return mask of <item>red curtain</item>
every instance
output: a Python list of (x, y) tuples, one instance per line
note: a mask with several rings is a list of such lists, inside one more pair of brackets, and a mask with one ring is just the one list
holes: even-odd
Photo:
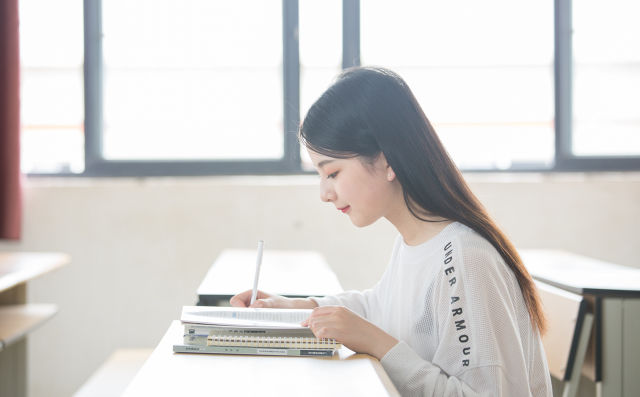
[(21, 231), (20, 147), (19, 140), (20, 131), (19, 72), (20, 63), (19, 58), (18, 5), (18, 0), (0, 0), (0, 239), (19, 239)]

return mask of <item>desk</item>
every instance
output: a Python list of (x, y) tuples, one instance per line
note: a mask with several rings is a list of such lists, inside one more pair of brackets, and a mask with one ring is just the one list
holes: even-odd
[(57, 253), (46, 253), (0, 252), (0, 396), (10, 396), (15, 397), (27, 395), (27, 353), (26, 336), (53, 316), (57, 311), (57, 306), (53, 304), (26, 304), (26, 283), (30, 280), (61, 267), (69, 262), (69, 255)]
[(621, 266), (566, 252), (549, 250), (520, 250), (523, 261), (533, 278), (543, 283), (583, 296), (589, 305), (589, 311), (594, 315), (594, 326), (582, 371), (583, 375), (596, 382), (596, 391), (598, 396), (635, 397), (640, 396), (640, 377), (637, 372), (640, 367), (640, 269)]
[(174, 321), (159, 344), (128, 387), (123, 395), (127, 397), (166, 396), (262, 396), (316, 396), (320, 397), (335, 396), (398, 396), (398, 393), (378, 361), (370, 356), (362, 354), (356, 354), (345, 348), (332, 358), (302, 357), (246, 356), (173, 353), (171, 345), (182, 342), (183, 328), (179, 321)]
[[(338, 279), (320, 254), (310, 251), (290, 251), (264, 250), (259, 283), (259, 289), (266, 292), (292, 297), (322, 296), (335, 294), (343, 291)], [(255, 270), (256, 250), (224, 250), (212, 265), (197, 291), (198, 297), (198, 305), (221, 305), (228, 304), (229, 298), (238, 293), (252, 288)]]

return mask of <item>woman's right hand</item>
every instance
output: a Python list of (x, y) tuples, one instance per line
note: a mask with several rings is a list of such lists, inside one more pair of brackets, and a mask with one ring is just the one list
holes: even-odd
[(311, 309), (317, 306), (316, 302), (308, 298), (288, 298), (268, 293), (258, 290), (256, 301), (251, 306), (250, 303), (252, 294), (252, 290), (247, 290), (232, 297), (230, 301), (231, 306), (238, 307), (267, 308), (292, 308), (299, 309), (304, 308)]

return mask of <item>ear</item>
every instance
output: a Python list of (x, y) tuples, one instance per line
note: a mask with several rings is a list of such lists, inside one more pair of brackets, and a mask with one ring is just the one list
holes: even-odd
[(383, 153), (380, 153), (378, 160), (379, 161), (381, 161), (386, 169), (386, 177), (387, 181), (391, 182), (395, 180), (396, 179), (396, 175), (392, 168), (388, 163), (386, 158)]
[(395, 173), (391, 167), (392, 166), (387, 165), (387, 181), (391, 182), (396, 179), (396, 175)]

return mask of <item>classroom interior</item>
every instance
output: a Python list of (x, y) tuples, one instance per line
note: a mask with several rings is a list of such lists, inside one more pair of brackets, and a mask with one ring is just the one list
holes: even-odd
[[(639, 7), (624, 1), (596, 4), (559, 0), (516, 5), (500, 0), (490, 1), (485, 10), (469, 1), (457, 4), (357, 1), (248, 1), (232, 6), (229, 2), (75, 1), (56, 2), (11, 0), (20, 12), (21, 173), (18, 185), (2, 186), (1, 195), (13, 196), (19, 188), (19, 233), (0, 238), (0, 252), (60, 252), (71, 256), (68, 265), (28, 282), (25, 301), (55, 303), (58, 313), (27, 336), (27, 395), (31, 397), (73, 396), (117, 349), (154, 349), (183, 306), (197, 303), (196, 289), (217, 257), (226, 249), (255, 249), (257, 240), (265, 240), (265, 249), (316, 251), (324, 257), (345, 290), (370, 288), (385, 271), (397, 231), (385, 219), (360, 230), (331, 205), (320, 201), (318, 179), (300, 157), (286, 128), (295, 127), (312, 102), (343, 67), (378, 64), (406, 74), (428, 117), (433, 104), (436, 132), (441, 130), (470, 187), (518, 249), (554, 249), (640, 269), (640, 114), (640, 51), (635, 40), (640, 31), (630, 17)], [(209, 91), (224, 109), (237, 108), (231, 118), (214, 116), (184, 125), (202, 127), (206, 136), (186, 135), (193, 143), (171, 151), (180, 135), (178, 119), (160, 120), (168, 126), (156, 138), (152, 131), (132, 132), (153, 125), (159, 107), (183, 108), (172, 116), (194, 116), (186, 107), (215, 111), (218, 102), (200, 103)], [(232, 83), (182, 91), (169, 100), (148, 86), (124, 90), (138, 81), (170, 87), (161, 81), (167, 69), (185, 74), (170, 84), (192, 84), (193, 74), (205, 79), (219, 71)], [(219, 47), (207, 51), (197, 30), (210, 15), (217, 15), (220, 32), (208, 27)], [(87, 37), (93, 17), (102, 19), (106, 42), (97, 56)], [(107, 33), (117, 31), (120, 23), (126, 32), (144, 37), (118, 53)], [(173, 55), (161, 52), (187, 48), (199, 55), (190, 63), (172, 63)], [(247, 67), (243, 46), (254, 52), (264, 51), (269, 60)], [(236, 138), (246, 121), (247, 131), (265, 126), (267, 137)], [(593, 380), (581, 378), (578, 396), (597, 396)], [(454, 23), (459, 37), (422, 24), (422, 16), (439, 27)], [(104, 66), (105, 79), (85, 65), (90, 54)], [(123, 70), (134, 70), (150, 76), (108, 80)], [(134, 58), (135, 46), (151, 46), (146, 59)], [(208, 122), (226, 122), (231, 132), (218, 133)], [(92, 112), (102, 106), (101, 119), (113, 122), (103, 129)], [(575, 27), (575, 42), (562, 36), (565, 27)], [(173, 24), (157, 31), (152, 18)], [(260, 86), (258, 71), (274, 81)], [(561, 395), (562, 383), (554, 379), (554, 395)], [(274, 39), (274, 55), (262, 41)], [(269, 17), (276, 19), (276, 30), (268, 31)], [(225, 152), (225, 138), (231, 139), (230, 154)], [(129, 66), (121, 63), (129, 56), (136, 59)], [(13, 9), (3, 4), (3, 18)], [(117, 127), (134, 125), (118, 135)], [(252, 85), (260, 92), (250, 99)], [(242, 26), (249, 34), (233, 33)], [(54, 74), (67, 67), (69, 75)], [(297, 52), (285, 47), (300, 44)], [(297, 89), (291, 98), (286, 87)], [(192, 26), (188, 34), (177, 30)], [(136, 101), (147, 97), (149, 105)]]

